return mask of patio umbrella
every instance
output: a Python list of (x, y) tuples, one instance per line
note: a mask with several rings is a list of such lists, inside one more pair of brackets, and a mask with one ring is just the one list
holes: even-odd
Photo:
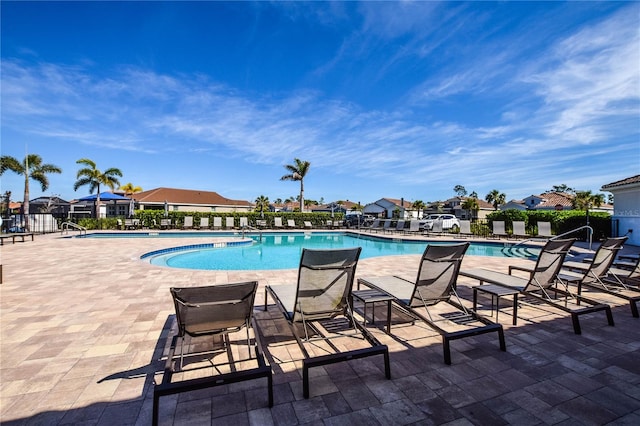
[(134, 213), (135, 206), (133, 197), (132, 199), (131, 197), (129, 204), (129, 217), (133, 217)]
[(166, 200), (164, 202), (164, 214), (165, 218), (168, 217), (168, 204)]
[[(111, 201), (116, 200), (114, 201), (125, 200), (129, 200), (129, 198), (116, 194), (108, 192), (102, 192), (104, 193), (100, 193), (100, 200), (103, 201)], [(91, 194), (91, 195), (78, 199), (78, 201), (96, 201), (98, 196), (97, 194)]]

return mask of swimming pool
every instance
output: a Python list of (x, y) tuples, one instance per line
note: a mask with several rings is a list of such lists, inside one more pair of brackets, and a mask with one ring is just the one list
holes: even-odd
[[(186, 269), (215, 270), (264, 270), (293, 269), (298, 267), (303, 248), (321, 249), (335, 249), (355, 247), (362, 247), (361, 259), (383, 256), (410, 254), (422, 254), (428, 244), (446, 244), (446, 242), (420, 241), (380, 238), (372, 236), (360, 236), (341, 233), (293, 233), (286, 234), (246, 235), (254, 241), (221, 243), (214, 247), (213, 244), (200, 244), (171, 248), (147, 253), (140, 257), (155, 265)], [(525, 246), (511, 247), (510, 243), (472, 242), (466, 255), (530, 258), (538, 257), (539, 249)]]

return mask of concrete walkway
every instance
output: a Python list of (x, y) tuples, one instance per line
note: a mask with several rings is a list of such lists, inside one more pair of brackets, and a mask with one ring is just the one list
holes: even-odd
[[(612, 304), (616, 326), (609, 327), (602, 312), (581, 317), (583, 335), (574, 335), (569, 315), (545, 305), (522, 305), (517, 326), (511, 325), (511, 309), (505, 306), (499, 317), (505, 328), (507, 352), (500, 352), (495, 333), (452, 342), (452, 366), (443, 364), (441, 337), (423, 324), (394, 324), (391, 336), (383, 332), (383, 321), (370, 328), (379, 340), (390, 347), (392, 380), (385, 380), (380, 359), (368, 358), (312, 369), (311, 399), (303, 399), (299, 353), (291, 346), (275, 344), (292, 338), (274, 305), (263, 312), (264, 292), (260, 288), (256, 300), (256, 318), (269, 346), (266, 350), (274, 372), (274, 408), (267, 408), (265, 381), (259, 380), (167, 397), (161, 399), (161, 424), (280, 425), (315, 424), (337, 425), (444, 424), (640, 424), (640, 320), (632, 318), (627, 303), (598, 293), (597, 297)], [(1, 248), (4, 282), (0, 287), (0, 419), (3, 424), (54, 424), (149, 425), (151, 420), (153, 382), (160, 379), (167, 339), (175, 323), (169, 287), (258, 280), (261, 286), (296, 282), (297, 271), (194, 271), (156, 267), (138, 260), (142, 253), (171, 246), (203, 243), (200, 238), (160, 239), (83, 239), (36, 235), (35, 240), (6, 245)], [(356, 276), (398, 275), (414, 278), (420, 256), (410, 255), (360, 260)], [(483, 267), (507, 272), (508, 264), (530, 264), (527, 260), (466, 256), (462, 268)], [(459, 290), (470, 308), (472, 280), (460, 278)], [(491, 315), (486, 299), (481, 312)]]

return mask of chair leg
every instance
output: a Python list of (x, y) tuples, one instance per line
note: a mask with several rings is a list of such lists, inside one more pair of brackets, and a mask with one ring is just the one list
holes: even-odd
[(581, 333), (581, 328), (578, 315), (574, 313), (571, 314), (573, 325), (575, 335), (576, 334), (580, 335)]
[(607, 317), (608, 325), (611, 326), (615, 326), (611, 308), (608, 305), (605, 311)]
[(630, 307), (632, 312), (632, 316), (636, 318), (640, 317), (639, 313), (636, 300), (630, 300)]
[(183, 370), (183, 360), (184, 346), (184, 342), (185, 338), (186, 337), (182, 336), (181, 343), (180, 360), (180, 370)]
[(449, 339), (445, 336), (443, 336), (443, 342), (444, 360), (445, 364), (450, 365), (451, 365), (451, 361), (450, 344)]
[(498, 330), (499, 340), (500, 347), (501, 351), (507, 352), (506, 351), (506, 344), (505, 340), (504, 331), (502, 327), (501, 326)]
[(305, 399), (309, 399), (309, 377), (308, 366), (303, 361), (303, 395)]

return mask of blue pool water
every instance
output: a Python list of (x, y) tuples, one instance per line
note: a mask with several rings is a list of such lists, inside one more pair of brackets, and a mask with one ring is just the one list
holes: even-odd
[[(263, 270), (294, 269), (298, 267), (303, 248), (340, 249), (338, 248), (362, 247), (361, 259), (383, 256), (415, 254), (422, 254), (428, 244), (447, 244), (442, 242), (434, 242), (385, 239), (367, 236), (357, 236), (339, 233), (318, 233), (308, 234), (296, 233), (294, 234), (269, 234), (261, 236), (250, 236), (255, 242), (222, 247), (211, 247), (211, 244), (193, 245), (168, 249), (146, 254), (141, 257), (149, 260), (151, 264), (178, 268), (208, 270)], [(502, 243), (471, 243), (466, 255), (528, 258), (537, 256), (540, 249), (523, 246), (511, 247)]]

